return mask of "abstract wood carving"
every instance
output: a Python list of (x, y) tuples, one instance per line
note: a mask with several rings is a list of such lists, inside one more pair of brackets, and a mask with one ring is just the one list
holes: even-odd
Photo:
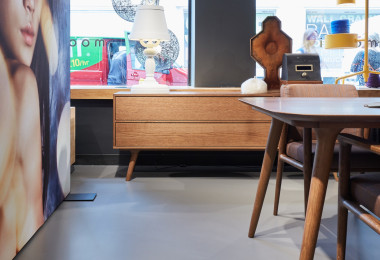
[(281, 30), (281, 21), (275, 16), (269, 16), (263, 21), (262, 26), (262, 31), (250, 39), (251, 45), (251, 57), (256, 61), (264, 68), (265, 74), (264, 80), (268, 86), (268, 90), (279, 89), (281, 85), (279, 75), (279, 69), (282, 64), (283, 54), (287, 53), (291, 53), (292, 47), (292, 39), (286, 34)]

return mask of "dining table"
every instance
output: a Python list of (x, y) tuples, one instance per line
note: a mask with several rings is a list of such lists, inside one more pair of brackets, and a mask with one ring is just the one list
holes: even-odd
[(265, 196), (276, 155), (282, 128), (285, 123), (294, 126), (314, 129), (316, 136), (316, 149), (314, 158), (310, 188), (299, 259), (306, 260), (313, 259), (315, 251), (322, 214), (333, 154), (334, 146), (338, 135), (343, 128), (380, 128), (380, 98), (369, 98), (355, 97), (351, 98), (333, 97), (324, 98), (272, 97), (253, 97), (251, 98), (243, 98), (239, 100), (251, 106), (255, 110), (264, 113), (272, 118), (265, 151), (250, 224), (248, 236), (252, 238), (255, 234), (257, 227)]

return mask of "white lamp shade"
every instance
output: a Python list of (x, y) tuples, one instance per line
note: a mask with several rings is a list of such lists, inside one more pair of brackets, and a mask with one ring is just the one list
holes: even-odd
[(170, 39), (164, 13), (164, 10), (162, 6), (152, 5), (142, 5), (138, 6), (132, 30), (129, 36), (129, 40), (152, 40), (169, 41)]

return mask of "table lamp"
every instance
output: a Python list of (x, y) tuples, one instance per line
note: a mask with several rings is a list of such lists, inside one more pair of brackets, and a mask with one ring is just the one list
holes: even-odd
[(154, 74), (156, 66), (154, 56), (158, 53), (154, 48), (158, 46), (161, 41), (169, 41), (170, 38), (165, 18), (163, 6), (153, 5), (152, 1), (147, 1), (148, 4), (139, 6), (136, 13), (135, 19), (129, 39), (139, 41), (145, 47), (144, 54), (146, 57), (145, 65), (146, 77), (145, 79), (140, 79), (139, 85), (133, 85), (131, 88), (131, 93), (139, 94), (140, 93), (169, 93), (169, 88), (167, 85), (159, 84), (154, 78)]

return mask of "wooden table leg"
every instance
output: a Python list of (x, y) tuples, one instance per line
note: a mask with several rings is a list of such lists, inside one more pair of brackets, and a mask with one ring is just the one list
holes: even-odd
[(276, 119), (272, 119), (271, 127), (270, 130), (267, 142), (262, 165), (259, 182), (256, 194), (249, 230), (248, 236), (252, 238), (254, 236), (257, 226), (263, 203), (265, 196), (273, 165), (276, 155), (279, 141), (282, 129), (284, 123)]
[(328, 128), (316, 128), (315, 130), (317, 137), (317, 144), (313, 166), (312, 177), (309, 194), (306, 217), (305, 221), (303, 238), (300, 255), (300, 259), (305, 260), (313, 260), (321, 219), (322, 213), (326, 192), (333, 154), (334, 147), (337, 136), (342, 129)]
[(130, 153), (131, 151), (131, 156), (128, 168), (126, 177), (126, 181), (130, 181), (132, 176), (137, 159), (139, 152), (139, 150), (131, 150)]

